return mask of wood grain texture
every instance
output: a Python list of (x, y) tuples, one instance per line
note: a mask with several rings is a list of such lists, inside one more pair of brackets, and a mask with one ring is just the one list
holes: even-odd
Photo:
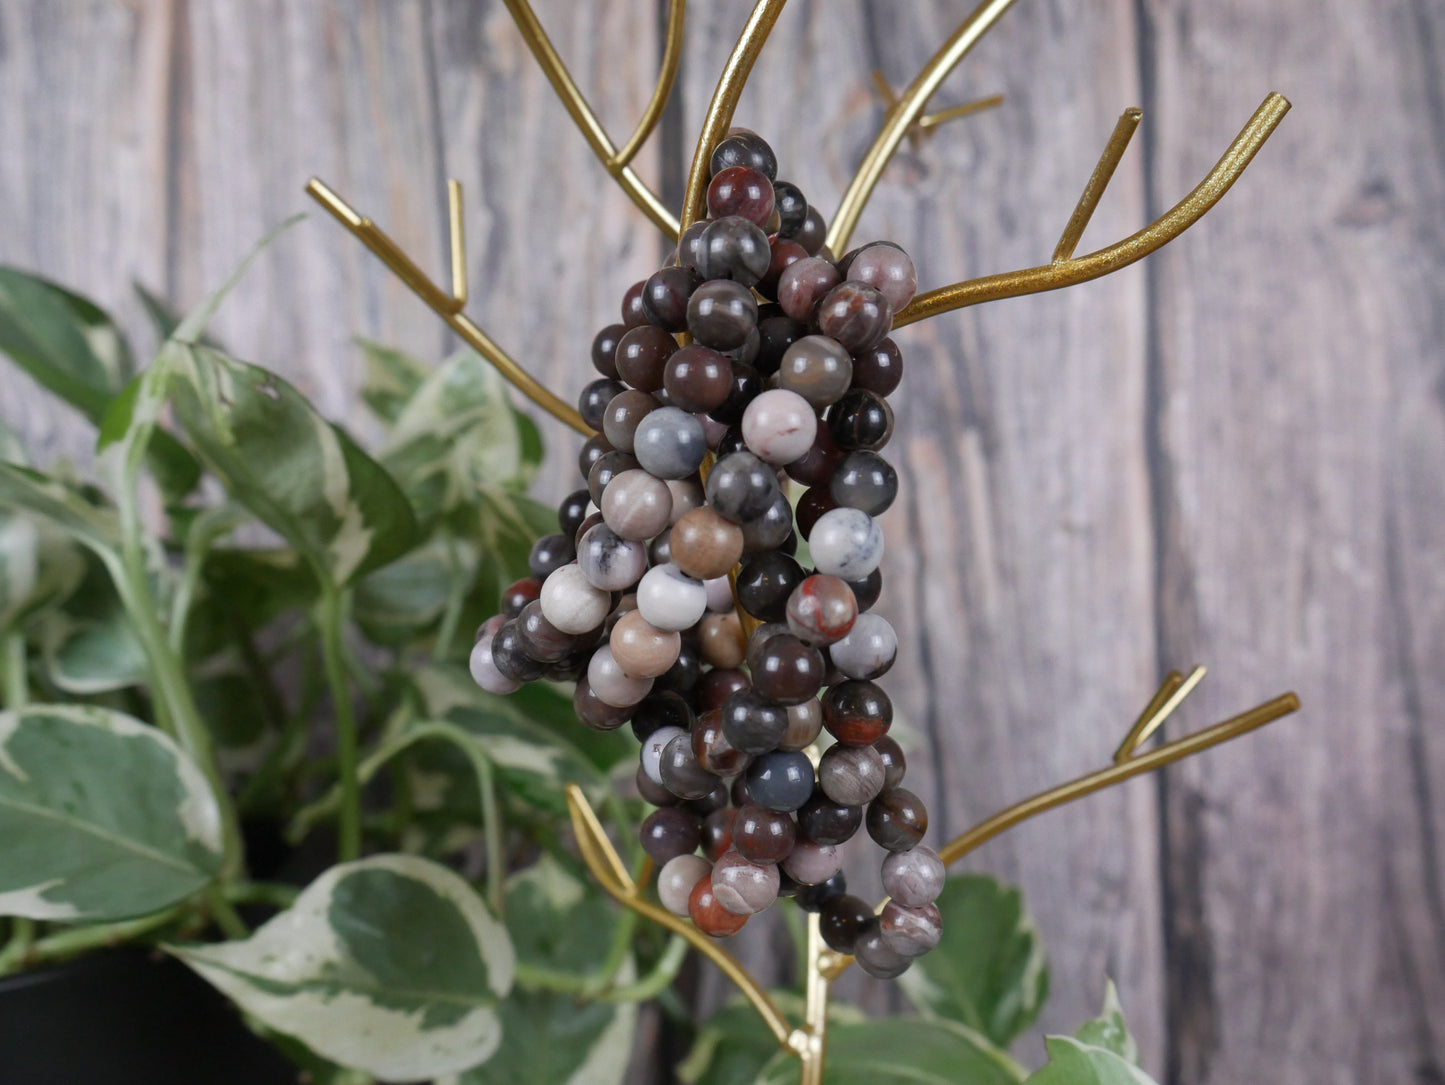
[[(887, 684), (914, 739), (910, 780), (931, 807), (938, 841), (1023, 795), (1103, 763), (1165, 669), (1208, 662), (1213, 675), (1169, 729), (1196, 728), (1293, 687), (1306, 711), (1223, 750), (1017, 829), (968, 861), (1022, 886), (1050, 949), (1054, 991), (1041, 1029), (1066, 1032), (1095, 1010), (1106, 974), (1115, 978), (1150, 1071), (1169, 1085), (1445, 1082), (1445, 669), (1445, 362), (1445, 80), (1445, 10), (1431, 0), (1384, 0), (1368, 7), (1287, 0), (1115, 0), (1087, 5), (1021, 0), (940, 93), (938, 107), (1001, 90), (1007, 104), (904, 146), (864, 217), (857, 238), (892, 237), (914, 253), (925, 286), (1044, 261), (1120, 110), (1141, 104), (1145, 123), (1080, 249), (1127, 235), (1194, 185), (1269, 89), (1286, 92), (1297, 106), (1241, 183), (1206, 220), (1149, 262), (1080, 288), (947, 315), (899, 334), (909, 361), (892, 452), (906, 491), (889, 515), (884, 612), (898, 624), (905, 652)], [(203, 296), (266, 229), (307, 204), (300, 186), (319, 174), (443, 278), (445, 177), (465, 182), (474, 314), (501, 344), (568, 396), (588, 380), (587, 345), (627, 288), (661, 259), (662, 241), (606, 179), (495, 1), (7, 0), (0, 4), (0, 260), (39, 271), (97, 299), (149, 346), (131, 278), (188, 305)], [(773, 140), (787, 176), (830, 212), (882, 116), (866, 77), (874, 66), (901, 87), (971, 6), (962, 1), (795, 0), (781, 17), (737, 117)], [(316, 213), (265, 257), (221, 313), (216, 332), (238, 354), (277, 369), (365, 435), (354, 334), (438, 357), (453, 346), (437, 320), (336, 224)], [(538, 2), (538, 14), (619, 141), (648, 99), (660, 51), (658, 4)], [(693, 4), (679, 93), (637, 169), (676, 204), (695, 132), (745, 6)], [(7, 372), (0, 417), (23, 433), (39, 459), (86, 456), (87, 434), (71, 415)], [(543, 494), (563, 492), (576, 441), (552, 425)], [(777, 930), (749, 928), (740, 952), (768, 976), (780, 976)], [(873, 1009), (892, 1003), (886, 986), (851, 978), (843, 990)], [(876, 876), (867, 849), (849, 867), (863, 885)], [(726, 991), (705, 973), (696, 988), (714, 1003)], [(640, 1052), (636, 1080), (667, 1080)], [(1035, 1033), (1017, 1051), (1031, 1065), (1042, 1057)]]

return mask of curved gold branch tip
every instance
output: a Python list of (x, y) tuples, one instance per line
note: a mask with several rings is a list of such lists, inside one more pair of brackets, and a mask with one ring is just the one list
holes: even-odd
[[(973, 115), (1002, 105), (1005, 100), (1004, 94), (995, 94), (920, 116), (913, 123), (908, 132), (909, 141), (916, 147), (931, 134), (933, 129), (954, 120)], [(899, 98), (881, 71), (875, 69), (871, 74), (872, 83), (886, 110), (897, 106)]]

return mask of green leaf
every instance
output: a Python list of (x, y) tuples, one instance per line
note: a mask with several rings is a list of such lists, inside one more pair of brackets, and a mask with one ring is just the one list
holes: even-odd
[(192, 895), (211, 880), (222, 864), (220, 812), (200, 769), (165, 734), (122, 713), (80, 705), (36, 705), (0, 715), (0, 913), (49, 920), (111, 920), (152, 912)]
[(210, 550), (202, 573), (207, 595), (197, 609), (212, 611), (217, 622), (230, 626), (231, 619), (238, 619), (250, 630), (259, 630), (288, 611), (307, 609), (317, 596), (317, 581), (294, 550), (285, 549), (251, 549), (219, 547)]
[(79, 696), (88, 696), (143, 684), (149, 677), (145, 652), (119, 600), (107, 584), (107, 591), (97, 599), (105, 605), (94, 617), (75, 619), (61, 613), (47, 624), (44, 654), (48, 676), (60, 690)]
[(162, 342), (171, 338), (180, 323), (181, 318), (164, 299), (150, 291), (138, 281), (132, 281), (131, 285), (152, 323), (158, 338)]
[(94, 304), (46, 280), (10, 267), (0, 267), (0, 349), (40, 384), (75, 407), (93, 422), (98, 422), (108, 404), (130, 376), (132, 362), (127, 344), (110, 318)]
[(0, 505), (8, 505), (23, 509), (42, 517), (104, 558), (114, 558), (119, 534), (117, 520), (113, 510), (96, 507), (70, 486), (26, 468), (0, 462)]
[(193, 683), (194, 694), (202, 719), (220, 747), (230, 750), (244, 749), (255, 746), (266, 733), (267, 710), (256, 681), (251, 675), (237, 669), (223, 671), (198, 678)]
[[(939, 1019), (891, 1018), (829, 1028), (823, 1085), (1017, 1085), (1024, 1080), (1026, 1071), (978, 1032), (955, 1022)], [(798, 1059), (778, 1052), (757, 1078), (759, 1085), (794, 1085), (798, 1079)]]
[(167, 947), (175, 955), (270, 1028), (299, 1039), (322, 1056), (388, 1080), (412, 1081), (470, 1069), (492, 1057), (501, 1039), (500, 1001), (511, 991), (515, 957), (509, 935), (467, 883), (450, 869), (416, 856), (381, 855), (333, 867), (305, 889), (290, 909), (273, 918), (246, 940), (213, 945)]
[(84, 574), (84, 560), (72, 541), (48, 520), (41, 520), (14, 509), (0, 508), (0, 630), (5, 630), (37, 612), (64, 601), (79, 586)]
[[(374, 644), (400, 645), (417, 639), (438, 623), (451, 597), (458, 574), (453, 568), (444, 539), (434, 539), (387, 566), (370, 573), (358, 582), (354, 596), (353, 617)], [(462, 559), (468, 566), (476, 559)]]
[[(630, 1057), (637, 1010), (635, 1003), (579, 1002), (573, 995), (516, 989), (501, 1007), (503, 1040), (495, 1056), (482, 1067), (438, 1085), (620, 1085)], [(567, 872), (554, 860), (545, 856), (536, 865), (510, 879), (507, 894), (507, 924), (520, 961), (532, 966), (579, 977), (595, 973), (605, 962), (618, 915), (599, 894)], [(619, 982), (630, 982), (634, 972), (630, 960), (618, 975)]]
[(1048, 1036), (1045, 1041), (1050, 1063), (1026, 1079), (1026, 1085), (1156, 1085), (1155, 1081), (1141, 1070), (1110, 1050), (1085, 1043), (1070, 1037)]
[(299, 550), (318, 573), (338, 584), (392, 561), (412, 547), (418, 528), (409, 502), (385, 469), (364, 454), (345, 432), (325, 421), (293, 386), (268, 371), (230, 358), (210, 348), (176, 344), (172, 403), (195, 447), (232, 496)]
[(406, 404), (415, 394), (427, 377), (429, 367), (423, 362), (392, 348), (364, 339), (356, 339), (357, 343), (363, 352), (366, 370), (361, 396), (363, 400), (383, 422), (394, 423), (399, 418)]
[(128, 383), (109, 405), (100, 420), (96, 452), (103, 453), (116, 446), (119, 450), (110, 453), (110, 458), (123, 463), (134, 461), (137, 466), (142, 455), (146, 456), (162, 493), (174, 503), (192, 492), (199, 483), (201, 468), (194, 455), (168, 433), (158, 427), (159, 416), (167, 395), (166, 348), (163, 348), (155, 363), (147, 370)]
[(899, 985), (921, 1013), (957, 1021), (982, 1033), (1004, 1049), (1035, 1019), (1048, 990), (1048, 972), (1041, 939), (1018, 890), (1006, 887), (986, 876), (967, 874), (949, 878), (937, 903), (942, 913), (945, 938), (937, 950), (920, 959), (899, 979)]
[(1135, 1065), (1139, 1064), (1139, 1052), (1138, 1047), (1126, 1024), (1113, 980), (1107, 980), (1104, 1003), (1099, 1017), (1084, 1023), (1075, 1033), (1075, 1038), (1083, 1043), (1103, 1048)]

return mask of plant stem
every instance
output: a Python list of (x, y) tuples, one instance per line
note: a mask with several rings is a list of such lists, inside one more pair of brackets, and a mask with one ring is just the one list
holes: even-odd
[(342, 640), (343, 594), (337, 586), (323, 578), (317, 618), (322, 646), (324, 667), (332, 698), (338, 739), (338, 770), (341, 799), (339, 822), (339, 860), (345, 862), (357, 859), (361, 852), (361, 806), (358, 770), (358, 735), (354, 710), (346, 679)]
[(281, 910), (291, 907), (294, 903), (300, 892), (296, 887), (279, 883), (245, 882), (226, 887), (223, 891), (225, 900), (232, 904), (249, 904), (269, 906)]
[(432, 655), (434, 662), (444, 662), (449, 656), (465, 602), (466, 592), (472, 579), (462, 569), (455, 536), (449, 528), (443, 534), (451, 577), (451, 591), (441, 620)]
[(487, 852), (487, 897), (497, 917), (502, 916), (505, 905), (504, 882), (507, 864), (503, 841), (502, 827), (496, 790), (495, 775), (490, 761), (478, 751), (474, 757), (469, 748), (467, 752), (477, 774), (481, 800), (481, 812), (485, 845)]
[(26, 648), (24, 636), (18, 629), (12, 629), (4, 635), (3, 673), (4, 677), (4, 703), (6, 708), (12, 711), (20, 709), (28, 703), (29, 699)]
[[(90, 950), (112, 946), (155, 931), (171, 923), (183, 914), (187, 907), (183, 904), (137, 919), (70, 929), (40, 939), (32, 944), (23, 963), (31, 965), (62, 960)], [(0, 967), (0, 975), (17, 970), (19, 961)]]
[(27, 962), (33, 942), (36, 928), (34, 920), (24, 917), (14, 917), (11, 922), (11, 932), (9, 938), (0, 953), (0, 977), (12, 971), (17, 970)]
[(669, 940), (662, 954), (647, 975), (630, 984), (614, 987), (602, 993), (600, 999), (607, 1002), (644, 1001), (654, 998), (672, 984), (688, 951), (688, 943), (678, 935), (673, 935)]
[(249, 937), (251, 932), (245, 922), (235, 910), (227, 896), (218, 885), (212, 884), (207, 890), (205, 896), (210, 915), (223, 934), (230, 940), (243, 940)]

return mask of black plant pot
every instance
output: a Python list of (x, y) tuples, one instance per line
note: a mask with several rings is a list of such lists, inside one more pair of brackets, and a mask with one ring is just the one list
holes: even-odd
[(231, 1003), (182, 964), (138, 949), (122, 949), (93, 954), (70, 963), (0, 980), (0, 1085), (297, 1085), (298, 1068), (247, 1029)]

